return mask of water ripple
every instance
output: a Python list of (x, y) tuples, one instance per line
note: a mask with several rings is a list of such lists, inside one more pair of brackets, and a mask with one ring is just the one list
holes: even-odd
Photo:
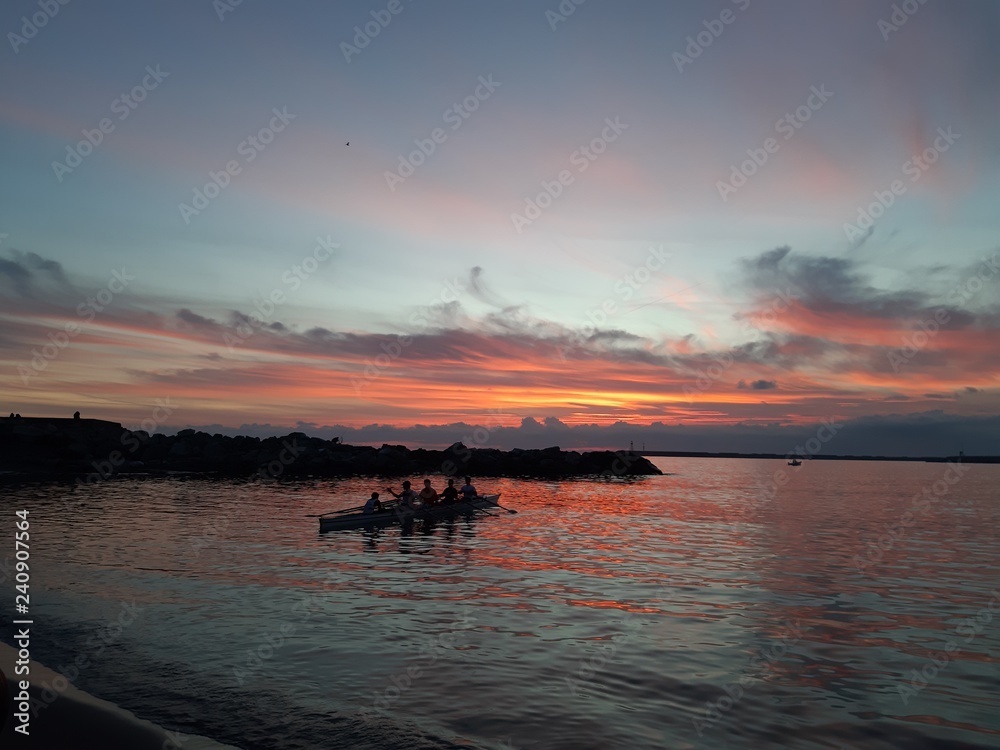
[[(34, 648), (54, 667), (88, 656), (77, 685), (158, 723), (248, 748), (694, 748), (983, 748), (1000, 746), (997, 712), (1000, 594), (997, 590), (1000, 466), (973, 466), (948, 495), (904, 523), (921, 489), (942, 477), (942, 465), (809, 461), (772, 497), (762, 494), (779, 464), (775, 461), (672, 459), (659, 461), (669, 475), (626, 482), (479, 480), (519, 513), (496, 512), (429, 525), (319, 534), (314, 514), (359, 503), (374, 484), (362, 479), (266, 484), (181, 477), (114, 480), (87, 487), (29, 487), (14, 490), (7, 502), (32, 509), (35, 616), (47, 623)], [(124, 606), (138, 610), (134, 623), (116, 628)]]

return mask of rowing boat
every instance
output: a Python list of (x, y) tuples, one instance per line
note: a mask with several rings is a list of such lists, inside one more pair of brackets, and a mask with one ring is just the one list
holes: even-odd
[(320, 532), (382, 526), (398, 523), (410, 522), (414, 520), (444, 520), (458, 516), (471, 514), (478, 510), (498, 507), (500, 494), (480, 496), (469, 500), (464, 500), (451, 504), (409, 509), (396, 504), (390, 509), (368, 514), (359, 513), (323, 515), (320, 519)]

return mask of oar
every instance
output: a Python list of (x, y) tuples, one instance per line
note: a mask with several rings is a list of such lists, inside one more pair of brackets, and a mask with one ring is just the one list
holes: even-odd
[[(517, 514), (518, 511), (504, 507), (497, 502), (494, 503), (495, 506), (504, 510), (511, 514)], [(501, 496), (498, 493), (497, 497)]]
[(332, 511), (327, 512), (323, 514), (309, 514), (304, 517), (321, 517), (332, 514), (349, 512), (363, 510), (365, 506), (357, 506), (359, 507), (338, 510)]
[[(431, 506), (424, 505), (420, 508), (430, 515), (433, 520), (438, 521), (442, 520), (443, 516), (435, 512), (440, 508)], [(439, 509), (443, 510), (443, 507)]]
[(495, 517), (497, 514), (491, 513), (484, 508), (478, 506), (473, 503), (479, 496), (475, 496), (468, 501), (474, 510), (478, 510), (484, 513), (489, 516)]
[(478, 510), (490, 516), (494, 516), (495, 515), (472, 503), (467, 501), (459, 500), (455, 505), (465, 506), (469, 509), (467, 510), (458, 509), (451, 506), (443, 506), (442, 509), (445, 510), (451, 508), (453, 512), (457, 514), (460, 513), (464, 514), (473, 513)]

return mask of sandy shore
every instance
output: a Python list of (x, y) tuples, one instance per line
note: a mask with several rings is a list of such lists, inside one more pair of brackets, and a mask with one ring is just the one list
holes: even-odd
[(5, 724), (0, 732), (0, 746), (13, 749), (23, 747), (38, 750), (64, 750), (69, 747), (78, 750), (209, 750), (235, 750), (232, 746), (220, 744), (206, 738), (170, 732), (136, 716), (123, 708), (79, 690), (67, 681), (65, 690), (56, 698), (42, 686), (42, 682), (63, 685), (64, 677), (35, 661), (30, 662), (31, 686), (28, 691), (34, 701), (49, 702), (30, 723), (30, 743), (19, 733), (14, 731), (15, 723), (13, 703), (18, 692), (15, 671), (17, 651), (5, 643), (0, 643), (0, 669), (6, 677)]

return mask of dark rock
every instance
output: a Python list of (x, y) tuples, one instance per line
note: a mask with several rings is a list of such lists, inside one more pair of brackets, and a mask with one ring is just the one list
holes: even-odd
[(626, 451), (578, 453), (554, 446), (541, 450), (471, 448), (458, 441), (444, 450), (422, 449), (409, 450), (403, 445), (352, 446), (295, 432), (283, 437), (258, 438), (245, 436), (231, 437), (185, 429), (172, 436), (126, 430), (118, 423), (86, 419), (0, 419), (0, 471), (87, 475), (89, 482), (122, 471), (192, 471), (244, 477), (273, 479), (301, 476), (414, 476), (434, 474), (486, 476), (559, 477), (589, 475), (622, 476), (662, 473), (645, 458)]

